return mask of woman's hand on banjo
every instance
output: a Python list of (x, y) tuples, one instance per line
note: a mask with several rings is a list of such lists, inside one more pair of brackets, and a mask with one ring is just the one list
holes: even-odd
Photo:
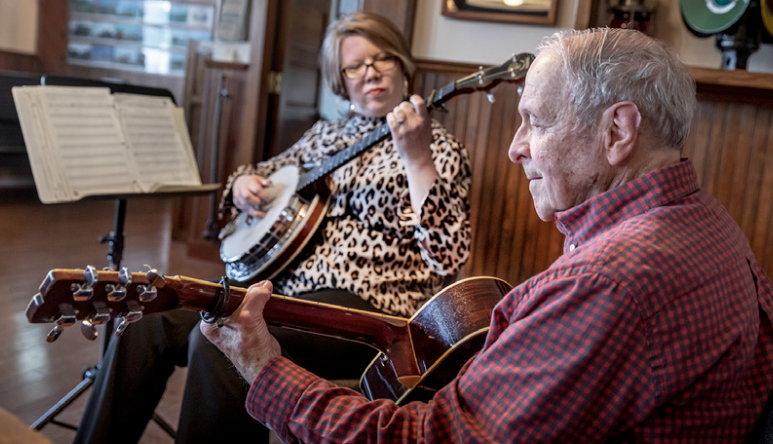
[(260, 218), (264, 218), (266, 214), (264, 207), (270, 200), (271, 195), (265, 189), (271, 185), (271, 180), (258, 175), (243, 175), (236, 178), (232, 186), (233, 200), (234, 205), (240, 210), (252, 216)]
[(405, 101), (396, 106), (387, 116), (387, 122), (393, 137), (394, 144), (405, 166), (412, 206), (416, 214), (420, 216), (422, 203), (438, 176), (431, 153), (431, 145), (432, 139), (431, 120), (424, 99), (417, 95), (412, 95), (409, 102)]

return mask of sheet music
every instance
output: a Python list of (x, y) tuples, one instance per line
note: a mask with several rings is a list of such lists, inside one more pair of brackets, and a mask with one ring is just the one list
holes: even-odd
[(169, 99), (137, 95), (111, 95), (108, 88), (44, 86), (13, 87), (13, 93), (39, 196), (44, 203), (70, 201), (91, 195), (112, 195), (151, 192), (167, 186), (202, 186), (182, 113)]
[[(144, 191), (150, 191), (161, 184), (168, 185), (199, 185), (200, 181), (189, 139), (180, 136), (176, 115), (183, 111), (175, 107), (171, 100), (165, 97), (140, 96), (127, 94), (115, 94), (115, 105), (124, 134), (129, 145), (133, 163), (140, 173), (141, 185)], [(187, 136), (187, 131), (183, 134)]]

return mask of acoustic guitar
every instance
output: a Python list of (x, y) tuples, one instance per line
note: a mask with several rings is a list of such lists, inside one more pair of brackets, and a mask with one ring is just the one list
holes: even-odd
[[(427, 301), (411, 318), (397, 317), (277, 295), (272, 296), (265, 307), (264, 316), (269, 324), (366, 344), (379, 352), (360, 379), (361, 392), (370, 399), (387, 398), (402, 404), (415, 400), (426, 399), (451, 381), (465, 362), (481, 349), (489, 328), (492, 309), (512, 287), (501, 279), (487, 277), (462, 279), (447, 287)], [(56, 269), (49, 271), (36, 294), (28, 304), (26, 315), (30, 323), (56, 323), (46, 339), (50, 342), (56, 340), (65, 328), (79, 322), (83, 333), (89, 339), (96, 339), (96, 326), (115, 318), (123, 318), (115, 331), (119, 336), (128, 325), (141, 319), (142, 315), (180, 308), (200, 311), (205, 321), (214, 322), (233, 313), (242, 300), (248, 289), (198, 279), (178, 276), (161, 276), (154, 269), (144, 273), (130, 273), (125, 267), (120, 271), (98, 271), (90, 265), (84, 269)]]
[[(232, 280), (243, 282), (271, 279), (294, 259), (313, 236), (326, 215), (330, 192), (327, 182), (328, 174), (371, 147), (390, 136), (389, 126), (384, 124), (360, 140), (332, 156), (323, 163), (304, 174), (295, 166), (285, 166), (269, 176), (273, 184), (269, 189), (274, 197), (264, 210), (267, 215), (260, 220), (242, 212), (224, 227), (219, 236), (221, 240), (220, 256), (225, 264), (227, 276)], [(453, 97), (478, 91), (489, 91), (501, 82), (521, 82), (535, 57), (531, 54), (523, 53), (513, 56), (501, 65), (479, 70), (466, 77), (455, 80), (429, 96), (426, 100), (429, 110), (437, 108)]]

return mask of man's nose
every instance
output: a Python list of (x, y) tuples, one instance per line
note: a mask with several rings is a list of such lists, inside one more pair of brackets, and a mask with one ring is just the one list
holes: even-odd
[(522, 163), (524, 159), (530, 158), (530, 149), (528, 141), (524, 139), (522, 132), (522, 128), (519, 129), (514, 136), (508, 151), (509, 159), (514, 163)]

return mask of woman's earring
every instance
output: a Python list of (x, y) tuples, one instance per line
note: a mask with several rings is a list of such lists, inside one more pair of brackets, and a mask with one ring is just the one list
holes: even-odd
[(335, 108), (339, 116), (348, 118), (352, 117), (354, 108), (353, 104), (349, 103), (348, 109), (346, 108), (342, 109), (341, 104), (342, 100), (340, 96), (336, 96), (335, 103)]
[(404, 97), (407, 98), (409, 97), (409, 83), (407, 79), (404, 79)]

